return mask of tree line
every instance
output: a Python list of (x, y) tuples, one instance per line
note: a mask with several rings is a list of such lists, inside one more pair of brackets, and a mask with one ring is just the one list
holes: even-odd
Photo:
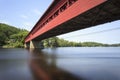
[[(24, 46), (24, 40), (28, 33), (29, 33), (28, 31), (24, 29), (20, 29), (6, 24), (0, 23), (0, 45), (1, 47), (12, 48), (10, 47), (15, 48), (23, 48)], [(45, 48), (60, 47), (106, 47), (113, 46), (117, 47), (115, 46), (120, 46), (120, 44), (105, 44), (94, 42), (73, 42), (58, 38), (59, 37), (53, 37), (46, 39), (42, 40), (43, 44)]]
[(24, 39), (28, 33), (28, 31), (26, 30), (17, 28), (6, 24), (0, 23), (0, 46), (3, 47), (9, 48), (10, 47), (14, 47), (12, 48), (19, 47), (25, 47), (23, 46), (24, 40)]
[(120, 46), (120, 44), (106, 44), (95, 42), (73, 42), (62, 39), (61, 39), (57, 37), (54, 37), (50, 38), (43, 40), (43, 44), (45, 48), (49, 48), (50, 46), (50, 48), (55, 47), (116, 47)]

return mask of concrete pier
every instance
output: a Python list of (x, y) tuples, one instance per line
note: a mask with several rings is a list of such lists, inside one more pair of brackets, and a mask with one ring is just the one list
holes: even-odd
[(25, 43), (24, 46), (26, 48), (31, 48), (29, 49), (33, 48), (32, 49), (38, 48), (43, 49), (44, 48), (43, 43), (42, 41), (38, 41), (32, 40), (28, 43)]
[(30, 43), (25, 43), (24, 46), (24, 48), (29, 48), (30, 47)]

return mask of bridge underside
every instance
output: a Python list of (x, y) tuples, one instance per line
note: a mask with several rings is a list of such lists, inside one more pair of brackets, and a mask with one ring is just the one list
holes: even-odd
[(117, 20), (120, 20), (120, 1), (118, 0), (110, 0), (104, 3), (89, 10), (88, 11), (81, 14), (72, 19), (57, 26), (51, 30), (50, 30), (43, 34), (35, 38), (34, 40), (39, 40), (39, 41), (47, 38), (55, 36), (66, 33), (73, 31), (82, 29), (90, 27), (101, 24)]

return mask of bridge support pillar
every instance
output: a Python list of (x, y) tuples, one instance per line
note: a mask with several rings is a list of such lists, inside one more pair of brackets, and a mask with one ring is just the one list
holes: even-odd
[(30, 46), (30, 44), (29, 43), (25, 43), (24, 46), (24, 48), (29, 48)]
[(30, 48), (35, 48), (33, 49), (38, 48), (43, 49), (44, 47), (43, 48), (43, 43), (40, 41), (31, 40), (30, 43)]

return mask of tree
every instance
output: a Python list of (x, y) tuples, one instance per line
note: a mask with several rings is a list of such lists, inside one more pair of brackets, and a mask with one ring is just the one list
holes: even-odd
[(48, 48), (46, 47), (51, 47), (51, 48), (60, 46), (58, 44), (58, 38), (56, 37), (51, 37), (53, 38), (49, 38), (44, 40), (43, 39), (44, 47)]
[(0, 23), (0, 46), (5, 46), (5, 44), (8, 48), (9, 46), (16, 47), (23, 47), (24, 39), (28, 33), (28, 31), (23, 29), (16, 28), (12, 26), (6, 24)]

